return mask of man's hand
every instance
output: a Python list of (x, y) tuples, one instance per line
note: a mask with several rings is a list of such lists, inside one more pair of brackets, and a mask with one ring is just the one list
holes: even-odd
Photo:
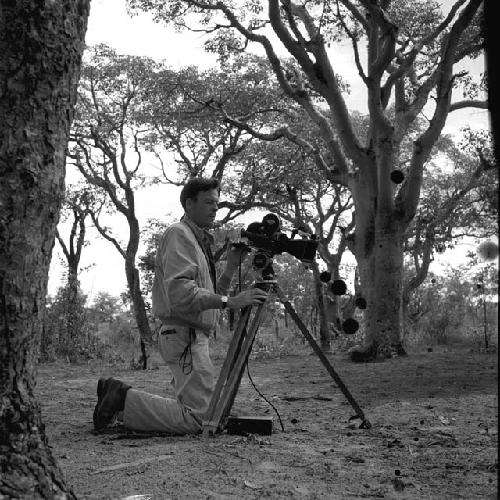
[(267, 299), (268, 295), (266, 292), (258, 288), (252, 288), (241, 292), (233, 297), (229, 297), (227, 303), (227, 307), (233, 309), (239, 309), (248, 306), (253, 305), (257, 305), (263, 303)]

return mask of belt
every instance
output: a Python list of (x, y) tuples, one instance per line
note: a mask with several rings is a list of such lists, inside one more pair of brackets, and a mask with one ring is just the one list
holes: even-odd
[[(168, 335), (177, 333), (177, 332), (176, 328), (180, 328), (179, 327), (165, 326), (161, 326), (160, 329), (159, 334), (162, 335)], [(188, 331), (190, 336), (190, 338), (194, 338), (196, 335), (196, 331), (193, 327), (188, 327)]]

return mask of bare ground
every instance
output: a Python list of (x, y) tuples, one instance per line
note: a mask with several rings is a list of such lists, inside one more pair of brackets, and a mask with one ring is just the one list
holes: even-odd
[(89, 499), (120, 499), (139, 494), (155, 500), (168, 499), (334, 499), (367, 498), (408, 499), (497, 499), (497, 413), (497, 355), (461, 349), (449, 350), (441, 349), (379, 363), (352, 364), (343, 356), (330, 355), (332, 363), (372, 424), (371, 430), (358, 429), (359, 421), (349, 421), (354, 411), (315, 355), (267, 360), (251, 360), (250, 371), (255, 384), (278, 409), (285, 429), (283, 433), (275, 413), (258, 395), (247, 379), (243, 380), (234, 409), (247, 414), (274, 414), (276, 431), (270, 436), (239, 436), (223, 434), (205, 440), (202, 436), (175, 437), (130, 433), (118, 427), (101, 434), (93, 434), (92, 421), (97, 377), (102, 375), (118, 377), (136, 388), (159, 394), (170, 393), (168, 370), (162, 366), (157, 370), (132, 371), (122, 366), (112, 368), (96, 362), (78, 366), (60, 363), (39, 366), (38, 394), (53, 451), (78, 497)]

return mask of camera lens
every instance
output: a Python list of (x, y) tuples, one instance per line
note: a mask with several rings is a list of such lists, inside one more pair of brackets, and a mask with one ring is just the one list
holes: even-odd
[(267, 264), (268, 260), (266, 255), (262, 253), (257, 253), (254, 255), (253, 262), (253, 266), (258, 269), (263, 269)]

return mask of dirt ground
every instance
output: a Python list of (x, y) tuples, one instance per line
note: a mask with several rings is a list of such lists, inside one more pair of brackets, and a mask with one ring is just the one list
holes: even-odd
[(315, 498), (460, 499), (497, 499), (497, 414), (497, 354), (435, 348), (433, 352), (411, 353), (409, 357), (371, 364), (352, 364), (342, 355), (330, 355), (331, 362), (373, 425), (370, 430), (359, 429), (359, 421), (349, 421), (354, 411), (315, 355), (250, 361), (250, 371), (255, 384), (277, 408), (284, 426), (283, 433), (275, 412), (259, 396), (246, 377), (242, 382), (234, 408), (240, 414), (274, 415), (275, 430), (271, 436), (242, 436), (222, 434), (205, 440), (202, 436), (180, 437), (128, 433), (118, 427), (97, 436), (91, 428), (97, 378), (102, 375), (118, 377), (136, 388), (159, 394), (171, 394), (169, 373), (165, 367), (144, 371), (132, 371), (122, 366), (109, 367), (96, 362), (77, 366), (60, 363), (40, 365), (37, 390), (53, 451), (78, 497), (88, 499), (146, 498), (151, 499), (311, 499)]

